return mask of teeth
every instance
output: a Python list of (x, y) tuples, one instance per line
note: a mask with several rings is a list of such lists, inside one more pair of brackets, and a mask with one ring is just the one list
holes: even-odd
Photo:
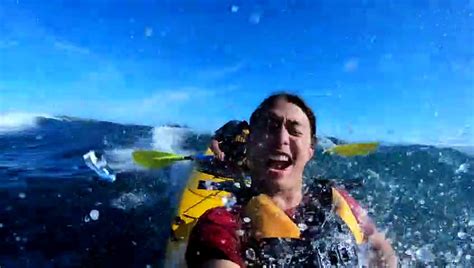
[(277, 155), (270, 155), (269, 159), (275, 161), (289, 161), (289, 157), (286, 155), (279, 154)]

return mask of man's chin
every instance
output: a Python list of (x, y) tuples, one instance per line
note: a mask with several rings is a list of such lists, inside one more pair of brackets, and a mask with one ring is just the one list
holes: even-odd
[(265, 173), (266, 173), (266, 177), (269, 179), (275, 180), (279, 180), (283, 179), (289, 175), (291, 171), (291, 166), (288, 167), (284, 169), (282, 169), (268, 168)]

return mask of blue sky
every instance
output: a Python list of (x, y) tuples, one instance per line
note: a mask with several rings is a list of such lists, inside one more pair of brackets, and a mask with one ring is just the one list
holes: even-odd
[(318, 114), (318, 132), (351, 140), (373, 140), (454, 144), (474, 144), (474, 1), (386, 1), (299, 1), (21, 1), (3, 0), (0, 6), (0, 113), (23, 112), (68, 115), (127, 123), (157, 125), (169, 122), (186, 124), (199, 130), (210, 131), (232, 118), (245, 119), (264, 97), (275, 91), (287, 89), (304, 97)]

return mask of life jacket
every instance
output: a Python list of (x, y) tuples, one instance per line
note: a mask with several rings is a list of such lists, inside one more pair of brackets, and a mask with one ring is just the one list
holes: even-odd
[(233, 141), (237, 143), (243, 143), (245, 144), (247, 140), (250, 133), (249, 129), (244, 127), (240, 133), (235, 136)]
[(354, 200), (349, 198), (343, 192), (332, 186), (327, 182), (320, 183), (307, 189), (302, 203), (297, 209), (292, 219), (273, 202), (269, 196), (261, 194), (250, 199), (243, 210), (242, 217), (243, 227), (246, 232), (242, 239), (244, 251), (243, 255), (248, 267), (331, 267), (358, 266), (357, 245), (365, 243), (366, 240), (360, 227), (355, 210)]

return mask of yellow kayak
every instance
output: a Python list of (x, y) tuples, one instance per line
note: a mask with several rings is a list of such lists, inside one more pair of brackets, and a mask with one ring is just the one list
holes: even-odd
[[(185, 261), (184, 257), (188, 238), (192, 229), (201, 215), (211, 208), (217, 207), (225, 205), (225, 200), (230, 194), (229, 192), (218, 190), (197, 189), (200, 181), (222, 182), (232, 180), (228, 178), (218, 177), (202, 172), (195, 168), (192, 173), (182, 194), (180, 203), (172, 223), (171, 228), (172, 233), (167, 245), (167, 249), (164, 267), (186, 267)], [(206, 155), (212, 154), (211, 150), (207, 150)]]

